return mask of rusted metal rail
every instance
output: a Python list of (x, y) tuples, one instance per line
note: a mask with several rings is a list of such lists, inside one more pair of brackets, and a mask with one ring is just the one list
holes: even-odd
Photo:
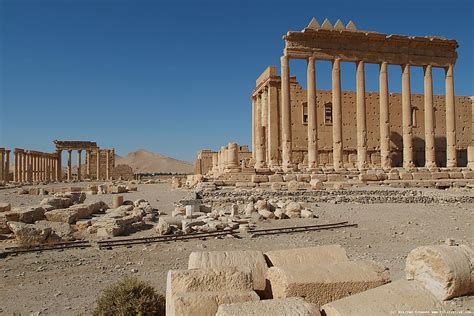
[(29, 246), (7, 247), (0, 253), (0, 257), (5, 257), (8, 255), (21, 253), (34, 252), (44, 251), (51, 250), (60, 250), (72, 248), (87, 248), (93, 246), (87, 241), (74, 241), (72, 242), (63, 242), (47, 244), (35, 245)]
[(197, 239), (211, 237), (219, 237), (227, 235), (238, 235), (234, 230), (227, 230), (225, 231), (220, 231), (208, 233), (205, 232), (201, 233), (197, 233), (178, 235), (167, 235), (151, 237), (136, 238), (130, 239), (106, 240), (97, 242), (99, 248), (109, 248), (117, 246), (130, 246), (136, 244), (147, 244), (159, 242), (166, 242), (186, 240), (193, 239)]
[(329, 230), (341, 228), (352, 227), (357, 227), (357, 224), (350, 224), (346, 220), (345, 222), (341, 222), (328, 224), (324, 224), (307, 226), (298, 226), (290, 227), (276, 228), (266, 229), (250, 230), (249, 232), (252, 238), (254, 237), (266, 235), (277, 234), (293, 233), (300, 232), (314, 231)]

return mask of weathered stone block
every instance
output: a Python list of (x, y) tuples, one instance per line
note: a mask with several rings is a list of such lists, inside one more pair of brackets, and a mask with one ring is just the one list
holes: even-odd
[(78, 219), (78, 211), (73, 209), (57, 209), (55, 210), (49, 211), (44, 214), (46, 218), (48, 221), (61, 222), (65, 223), (72, 224)]
[(377, 174), (373, 173), (368, 173), (364, 174), (359, 174), (359, 180), (363, 182), (372, 181), (377, 181), (379, 180), (377, 176)]
[(327, 181), (327, 175), (325, 174), (311, 174), (311, 180), (315, 180), (315, 179), (325, 182), (323, 181)]
[(42, 227), (32, 224), (28, 224), (19, 222), (9, 221), (7, 224), (9, 228), (14, 234), (17, 241), (21, 244), (28, 245), (33, 244), (37, 244), (45, 242), (51, 233), (51, 228), (47, 227)]
[(444, 171), (441, 171), (437, 172), (432, 172), (431, 175), (433, 180), (442, 179), (449, 179), (449, 173)]
[(346, 181), (346, 177), (344, 175), (340, 174), (328, 174), (327, 177), (327, 181), (332, 182)]
[(45, 209), (41, 206), (32, 206), (25, 208), (15, 208), (8, 212), (3, 213), (7, 221), (14, 221), (26, 223), (33, 223), (36, 221), (44, 219)]
[(297, 181), (297, 178), (295, 174), (287, 174), (283, 175), (283, 178), (285, 182), (296, 181)]
[(301, 265), (315, 265), (349, 261), (346, 251), (341, 245), (326, 245), (320, 246), (302, 248), (284, 249), (265, 252), (264, 255), (271, 266), (280, 267), (295, 267)]
[(254, 183), (261, 183), (268, 182), (269, 180), (267, 175), (258, 175), (254, 174), (253, 176), (252, 174), (251, 181)]
[(72, 199), (63, 197), (58, 197), (54, 196), (52, 197), (48, 197), (43, 199), (40, 203), (42, 205), (50, 205), (55, 209), (60, 209), (67, 208), (73, 204), (73, 203)]
[(222, 316), (259, 315), (271, 315), (275, 316), (280, 315), (316, 316), (320, 316), (319, 308), (316, 306), (307, 302), (302, 298), (298, 297), (291, 297), (293, 298), (264, 300), (255, 302), (247, 302), (239, 303), (223, 304), (219, 306), (216, 316)]
[(400, 172), (399, 175), (400, 179), (403, 180), (413, 180), (413, 174), (408, 172)]
[(273, 298), (284, 298), (297, 296), (304, 297), (306, 301), (320, 306), (329, 302), (382, 285), (390, 281), (388, 274), (384, 267), (370, 261), (352, 262), (349, 261), (315, 265), (298, 265), (291, 267), (272, 267), (268, 269), (267, 278)]
[(236, 267), (240, 270), (245, 271), (251, 271), (253, 280), (253, 289), (257, 291), (264, 291), (266, 282), (265, 277), (267, 269), (267, 265), (264, 257), (262, 251), (210, 251), (208, 252), (192, 252), (189, 257), (188, 268), (190, 269), (205, 268), (214, 268), (216, 269), (228, 267)]
[(0, 203), (0, 212), (7, 212), (11, 210), (11, 204), (9, 203)]
[(322, 306), (321, 309), (327, 316), (348, 316), (371, 315), (389, 315), (396, 311), (404, 312), (419, 311), (437, 311), (437, 313), (443, 315), (445, 308), (443, 304), (439, 301), (428, 291), (424, 287), (421, 283), (414, 281), (399, 280), (394, 282), (328, 303)]
[(269, 182), (284, 182), (283, 176), (280, 174), (273, 174), (268, 176)]
[(456, 172), (455, 171), (447, 173), (449, 174), (449, 178), (452, 179), (463, 179), (464, 177), (462, 172)]
[(413, 175), (413, 180), (431, 180), (431, 173), (427, 172), (415, 172), (411, 175)]
[(297, 177), (297, 181), (300, 182), (304, 182), (309, 183), (311, 179), (311, 175), (309, 174), (298, 174)]

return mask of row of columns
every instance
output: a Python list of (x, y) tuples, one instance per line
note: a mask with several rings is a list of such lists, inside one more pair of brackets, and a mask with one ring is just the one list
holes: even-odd
[(31, 151), (25, 151), (21, 149), (14, 149), (14, 161), (15, 165), (14, 174), (14, 182), (30, 182), (53, 181), (58, 181), (58, 170), (60, 166), (58, 156), (54, 154), (43, 153)]
[[(292, 161), (292, 141), (289, 56), (281, 56), (281, 101), (282, 137), (281, 141), (282, 157), (282, 166), (284, 171), (289, 171), (295, 169)], [(356, 103), (357, 147), (357, 167), (361, 170), (368, 167), (367, 154), (367, 124), (365, 98), (365, 61), (357, 61), (356, 66)], [(342, 115), (342, 103), (340, 73), (340, 59), (336, 58), (332, 63), (333, 151), (333, 162), (335, 170), (343, 168)], [(316, 92), (315, 59), (311, 56), (307, 61), (307, 76), (308, 88), (307, 92), (308, 116), (308, 170), (313, 170), (318, 167)], [(406, 64), (402, 66), (402, 118), (403, 140), (403, 168), (410, 169), (414, 168), (413, 149), (413, 130), (410, 81), (410, 65)], [(379, 76), (380, 102), (380, 145), (381, 167), (387, 169), (391, 167), (390, 152), (389, 91), (388, 87), (387, 62), (381, 62)], [(425, 142), (426, 168), (436, 167), (433, 100), (432, 83), (432, 66), (428, 65), (424, 67)], [(447, 167), (457, 167), (456, 151), (455, 106), (453, 76), (453, 64), (445, 68), (446, 94), (446, 139)], [(264, 154), (265, 141), (261, 146), (262, 139), (258, 137), (259, 133), (259, 120), (257, 120), (256, 168), (260, 167), (265, 159)]]
[[(111, 158), (115, 156), (115, 149), (94, 149), (96, 161), (96, 168), (95, 172), (97, 180), (107, 180), (111, 179), (112, 174), (111, 169), (113, 167), (113, 163), (111, 163)], [(67, 149), (67, 180), (70, 181), (73, 179), (72, 172), (72, 151), (75, 149)], [(93, 150), (86, 149), (86, 175), (88, 178), (92, 178), (92, 171), (91, 167), (92, 153)], [(82, 150), (77, 148), (77, 180), (80, 181), (82, 180)], [(105, 167), (105, 178), (101, 176), (101, 162), (100, 158), (103, 151), (105, 151), (106, 160)], [(57, 152), (60, 158), (62, 154), (62, 150), (58, 149)]]
[(4, 148), (0, 148), (0, 182), (9, 182), (10, 178), (9, 174), (10, 174), (9, 168), (10, 162), (10, 150)]
[(230, 143), (226, 146), (222, 146), (217, 153), (213, 153), (212, 158), (212, 174), (218, 174), (226, 172), (239, 171), (241, 170), (241, 166), (239, 164), (239, 146), (235, 143)]

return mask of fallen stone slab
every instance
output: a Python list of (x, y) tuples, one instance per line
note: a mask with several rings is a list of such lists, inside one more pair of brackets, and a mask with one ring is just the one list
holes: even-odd
[(170, 234), (174, 231), (172, 230), (178, 228), (182, 225), (182, 221), (183, 217), (165, 216), (160, 216), (158, 222), (159, 223), (155, 226), (155, 230), (161, 235), (165, 235)]
[(265, 293), (267, 298), (271, 298), (304, 297), (306, 301), (320, 306), (329, 302), (382, 285), (390, 281), (388, 273), (385, 268), (371, 261), (362, 261), (356, 262), (349, 261), (347, 262), (341, 262), (313, 265), (315, 264), (297, 265), (290, 267), (272, 267), (268, 269), (267, 278), (269, 287)]
[(432, 245), (434, 246), (425, 246), (419, 247), (411, 251), (407, 256), (405, 272), (407, 280), (416, 280), (423, 284), (432, 294), (440, 300), (445, 300), (460, 296), (474, 292), (474, 253), (469, 247), (465, 246)]
[(0, 212), (7, 212), (11, 210), (11, 204), (9, 203), (2, 203), (4, 202), (0, 203)]
[(41, 206), (30, 206), (25, 208), (15, 208), (8, 212), (3, 213), (7, 221), (13, 221), (26, 223), (31, 224), (36, 221), (41, 220), (45, 218), (45, 209)]
[(75, 231), (72, 226), (66, 223), (58, 222), (53, 222), (42, 220), (43, 221), (38, 221), (34, 224), (40, 229), (51, 229), (51, 234), (48, 238), (48, 240), (55, 241), (71, 241), (76, 239), (73, 235)]
[(45, 213), (44, 214), (47, 220), (50, 221), (57, 222), (61, 222), (71, 224), (75, 223), (78, 218), (78, 211), (74, 209), (54, 209), (56, 210), (49, 211)]
[(346, 251), (341, 245), (324, 245), (322, 246), (276, 250), (263, 253), (266, 259), (269, 267), (273, 266), (278, 267), (294, 267), (302, 265), (314, 265), (349, 261)]
[(43, 199), (40, 203), (42, 205), (49, 205), (53, 207), (53, 209), (62, 209), (67, 208), (73, 204), (73, 200), (71, 198), (54, 196), (52, 197), (48, 197)]
[(286, 315), (311, 316), (320, 316), (319, 307), (307, 302), (302, 298), (298, 297), (291, 297), (293, 298), (264, 300), (253, 302), (248, 302), (225, 304), (220, 305), (215, 316), (240, 316), (242, 315), (251, 316), (273, 315), (271, 316)]
[(189, 257), (188, 266), (189, 269), (205, 268), (216, 268), (235, 267), (244, 272), (251, 271), (253, 282), (253, 289), (259, 294), (264, 292), (266, 283), (265, 276), (268, 268), (264, 257), (262, 251), (252, 251), (218, 251), (196, 252), (192, 252)]
[(215, 315), (219, 304), (226, 303), (239, 302), (259, 299), (258, 295), (252, 290), (253, 285), (251, 271), (241, 271), (234, 267), (227, 268), (209, 269), (170, 270), (167, 275), (166, 298), (166, 315), (170, 316), (175, 315)]
[(390, 315), (395, 313), (400, 314), (412, 314), (416, 311), (436, 312), (436, 315), (446, 315), (444, 305), (433, 296), (420, 282), (416, 281), (399, 280), (394, 282), (328, 303), (322, 306), (321, 309), (326, 316), (349, 316), (372, 315)]
[(20, 222), (14, 222), (12, 221), (7, 223), (8, 227), (13, 233), (18, 243), (24, 245), (30, 245), (43, 243), (47, 240), (51, 233), (52, 229), (49, 227), (43, 227), (32, 224), (28, 224)]

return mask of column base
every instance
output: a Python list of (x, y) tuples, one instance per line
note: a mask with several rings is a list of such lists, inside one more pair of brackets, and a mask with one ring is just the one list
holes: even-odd
[(283, 173), (284, 172), (293, 172), (297, 170), (297, 166), (296, 165), (289, 162), (284, 162), (282, 166)]
[(255, 169), (263, 169), (267, 168), (267, 166), (265, 162), (256, 162), (254, 166)]

